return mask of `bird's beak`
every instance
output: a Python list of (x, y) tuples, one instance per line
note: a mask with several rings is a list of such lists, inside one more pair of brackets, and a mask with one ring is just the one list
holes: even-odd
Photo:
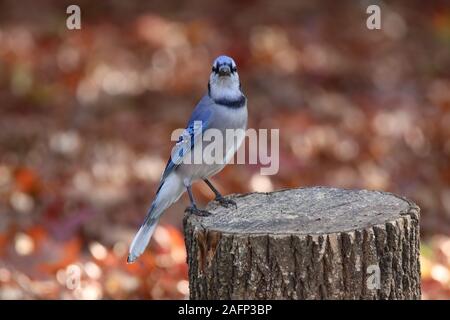
[(226, 65), (223, 65), (219, 67), (219, 76), (229, 76), (231, 73), (230, 67)]

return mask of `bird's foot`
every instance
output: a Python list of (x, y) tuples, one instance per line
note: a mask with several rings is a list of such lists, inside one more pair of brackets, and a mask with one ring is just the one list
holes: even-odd
[(237, 205), (235, 201), (230, 199), (228, 199), (224, 197), (220, 196), (215, 198), (215, 201), (219, 202), (220, 205), (224, 207), (228, 208), (230, 205), (235, 207), (237, 210)]
[(211, 215), (210, 211), (199, 209), (196, 207), (190, 206), (185, 209), (185, 212), (199, 216), (201, 216), (205, 217)]

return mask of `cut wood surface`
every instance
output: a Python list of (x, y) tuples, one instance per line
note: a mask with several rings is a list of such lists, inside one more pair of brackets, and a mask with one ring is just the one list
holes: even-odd
[(268, 193), (256, 193), (230, 196), (237, 203), (237, 207), (224, 208), (212, 201), (206, 208), (213, 214), (207, 217), (185, 216), (185, 234), (189, 268), (190, 294), (191, 299), (420, 299), (419, 228), (419, 208), (407, 199), (386, 192), (315, 187), (279, 191)]

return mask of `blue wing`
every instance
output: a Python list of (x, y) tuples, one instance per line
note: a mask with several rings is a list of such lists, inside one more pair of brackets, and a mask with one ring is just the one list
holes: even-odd
[(179, 138), (176, 144), (172, 150), (172, 154), (168, 161), (161, 179), (161, 182), (158, 191), (161, 187), (166, 177), (180, 165), (185, 157), (189, 154), (193, 147), (196, 139), (201, 138), (201, 135), (209, 128), (212, 112), (211, 105), (212, 101), (206, 95), (199, 103), (193, 112), (187, 126)]

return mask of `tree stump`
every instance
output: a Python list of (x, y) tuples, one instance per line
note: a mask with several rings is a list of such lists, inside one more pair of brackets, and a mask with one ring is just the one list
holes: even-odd
[(363, 190), (346, 190), (333, 188), (315, 187), (231, 196), (237, 202), (237, 208), (224, 208), (212, 201), (207, 208), (213, 215), (206, 217), (186, 216), (184, 222), (191, 299), (421, 299), (419, 252), (419, 208), (409, 200), (389, 193)]

